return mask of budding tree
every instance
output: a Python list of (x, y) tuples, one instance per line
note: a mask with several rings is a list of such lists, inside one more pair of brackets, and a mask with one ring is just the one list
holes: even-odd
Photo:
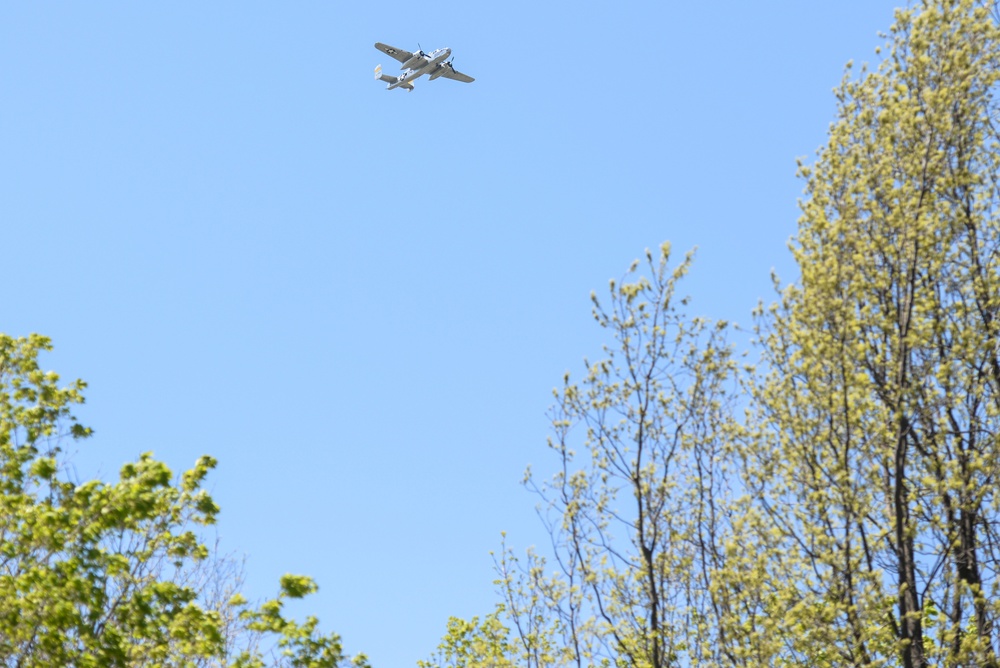
[(996, 493), (1000, 463), (1000, 244), (996, 86), (1000, 72), (1000, 31), (989, 7), (973, 0), (927, 0), (897, 15), (886, 57), (877, 70), (846, 80), (838, 91), (839, 115), (814, 167), (802, 167), (808, 193), (793, 250), (802, 276), (764, 320), (763, 335), (770, 375), (756, 393), (762, 419), (758, 443), (747, 451), (748, 481), (780, 542), (782, 592), (771, 612), (785, 621), (790, 657), (817, 665), (881, 665), (896, 658), (906, 668), (930, 665), (997, 666), (996, 614), (1000, 611), (1000, 498)]

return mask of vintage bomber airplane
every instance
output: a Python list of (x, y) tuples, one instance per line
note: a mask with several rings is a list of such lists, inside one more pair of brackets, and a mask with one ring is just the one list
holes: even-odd
[(445, 61), (451, 53), (450, 48), (438, 49), (428, 54), (418, 48), (418, 52), (413, 53), (378, 42), (373, 46), (402, 63), (401, 69), (405, 70), (399, 77), (383, 74), (380, 64), (375, 69), (375, 79), (388, 82), (387, 91), (396, 88), (404, 88), (412, 93), (413, 87), (413, 81), (425, 74), (429, 74), (430, 81), (442, 76), (462, 82), (473, 82), (474, 78), (455, 70), (451, 61)]

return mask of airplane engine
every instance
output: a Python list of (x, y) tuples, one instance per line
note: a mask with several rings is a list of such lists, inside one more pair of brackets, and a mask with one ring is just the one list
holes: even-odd
[(453, 68), (450, 62), (446, 61), (447, 62), (440, 63), (438, 67), (429, 75), (429, 80), (433, 80), (445, 74), (448, 70)]
[(402, 64), (402, 68), (409, 68), (414, 69), (422, 65), (426, 62), (425, 59), (426, 54), (420, 50), (412, 55), (413, 56)]

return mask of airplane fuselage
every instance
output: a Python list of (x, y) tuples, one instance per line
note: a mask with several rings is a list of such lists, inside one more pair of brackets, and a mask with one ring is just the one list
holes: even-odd
[[(438, 49), (427, 55), (421, 57), (415, 56), (403, 64), (403, 68), (406, 68), (395, 83), (390, 84), (387, 88), (389, 90), (411, 83), (422, 75), (432, 72), (444, 61), (448, 58), (451, 52), (450, 48)], [(416, 61), (415, 65), (410, 65)]]

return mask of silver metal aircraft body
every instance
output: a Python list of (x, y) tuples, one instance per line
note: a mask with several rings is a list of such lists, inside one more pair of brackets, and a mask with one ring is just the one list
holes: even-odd
[(380, 64), (375, 69), (375, 79), (387, 82), (387, 90), (398, 88), (403, 88), (412, 93), (414, 80), (425, 74), (429, 74), (429, 80), (433, 80), (441, 76), (459, 81), (468, 83), (473, 82), (474, 78), (455, 70), (451, 61), (447, 60), (451, 53), (451, 48), (438, 49), (428, 54), (418, 48), (418, 52), (410, 52), (377, 42), (374, 47), (403, 64), (400, 69), (406, 70), (397, 77), (384, 74)]

